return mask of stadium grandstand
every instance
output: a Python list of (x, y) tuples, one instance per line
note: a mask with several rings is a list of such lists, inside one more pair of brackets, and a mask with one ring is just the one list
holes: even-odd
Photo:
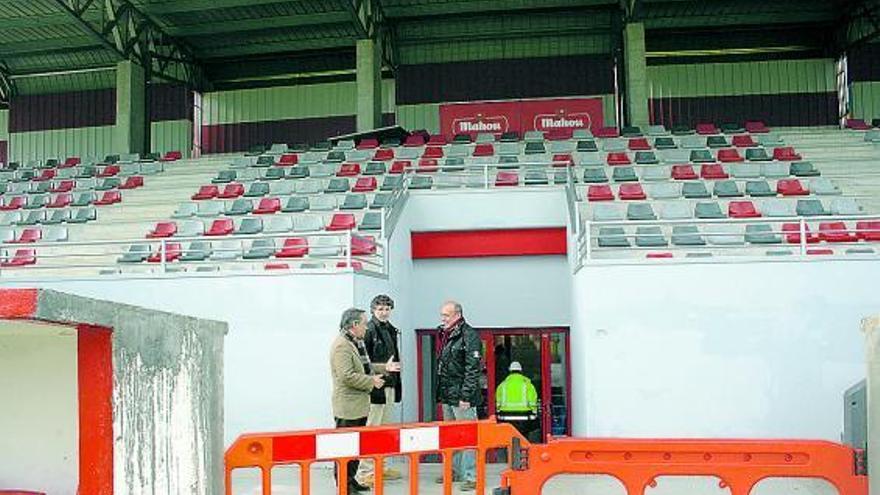
[[(878, 281), (880, 277), (880, 0), (0, 0), (0, 495), (245, 494), (336, 494), (332, 464), (340, 459), (386, 454), (405, 479), (372, 478), (372, 493), (621, 494), (866, 494), (880, 491), (880, 407), (869, 407), (880, 393)], [(385, 431), (356, 429), (334, 435), (328, 353), (347, 307), (366, 309), (378, 293), (394, 298), (392, 322), (400, 329), (402, 397), (394, 422), (423, 425)], [(440, 326), (440, 307), (457, 300), (482, 343), (479, 420), (498, 417), (496, 390), (516, 362), (539, 395), (530, 436), (491, 420), (470, 426), (443, 422), (435, 374), (446, 337)], [(476, 449), (478, 476), (474, 488), (453, 482), (451, 448)]]

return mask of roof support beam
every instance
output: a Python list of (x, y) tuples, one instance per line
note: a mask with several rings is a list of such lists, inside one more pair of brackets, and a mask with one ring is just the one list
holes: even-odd
[[(198, 89), (206, 89), (208, 84), (201, 66), (190, 48), (181, 41), (173, 38), (163, 31), (156, 21), (150, 16), (140, 11), (128, 0), (54, 0), (67, 14), (73, 18), (100, 43), (118, 56), (119, 60), (131, 60), (144, 68), (147, 81), (153, 77), (192, 86)], [(87, 20), (83, 15), (97, 3), (103, 14), (97, 23)]]
[(380, 0), (342, 0), (344, 7), (350, 14), (360, 38), (373, 40), (381, 44), (382, 63), (395, 71), (397, 66), (397, 60), (393, 32), (387, 21)]
[(0, 103), (4, 103), (8, 104), (11, 98), (15, 93), (15, 87), (11, 78), (11, 74), (7, 65), (2, 61), (0, 61)]

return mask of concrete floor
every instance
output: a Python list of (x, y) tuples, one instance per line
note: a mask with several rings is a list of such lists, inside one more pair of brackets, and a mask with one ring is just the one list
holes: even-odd
[[(612, 477), (599, 475), (558, 475), (546, 484), (541, 495), (627, 495), (622, 485)], [(720, 488), (718, 479), (707, 477), (667, 477), (658, 479), (656, 487), (649, 487), (644, 495), (730, 495), (730, 489)], [(835, 489), (822, 480), (806, 479), (789, 480), (773, 479), (759, 483), (750, 495), (838, 495)], [(273, 472), (272, 495), (305, 495), (299, 491), (299, 467), (280, 467)], [(243, 470), (233, 475), (233, 495), (262, 495), (258, 470)], [(311, 495), (329, 495), (337, 493), (329, 464), (313, 465), (312, 474)], [(442, 487), (433, 481), (440, 475), (441, 466), (437, 464), (423, 464), (420, 469), (418, 495), (442, 495)], [(388, 495), (417, 495), (410, 492), (406, 476), (403, 480), (386, 482), (384, 493)], [(493, 464), (487, 467), (487, 495), (491, 495), (491, 488), (499, 486), (500, 474), (507, 465)], [(456, 482), (452, 494), (474, 494), (475, 492), (461, 492)], [(407, 473), (405, 462), (395, 464), (395, 468)], [(530, 494), (520, 494), (514, 491), (514, 495), (534, 495)]]

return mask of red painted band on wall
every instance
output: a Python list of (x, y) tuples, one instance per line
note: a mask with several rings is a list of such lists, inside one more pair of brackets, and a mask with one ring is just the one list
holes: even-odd
[(412, 259), (489, 257), (496, 256), (520, 256), (565, 255), (567, 251), (566, 229), (562, 227), (545, 228), (500, 229), (492, 230), (425, 232), (412, 232)]
[(112, 332), (107, 328), (83, 324), (77, 326), (78, 334), (78, 389), (79, 411), (79, 494), (113, 495), (113, 417), (112, 404), (113, 382), (112, 353)]
[(0, 319), (27, 318), (32, 317), (36, 311), (38, 289), (0, 289)]

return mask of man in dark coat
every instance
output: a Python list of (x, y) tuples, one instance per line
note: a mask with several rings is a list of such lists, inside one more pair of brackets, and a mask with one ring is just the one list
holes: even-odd
[[(374, 297), (371, 303), (371, 310), (372, 316), (367, 326), (364, 342), (368, 354), (372, 362), (376, 364), (383, 364), (390, 360), (396, 363), (400, 363), (399, 340), (399, 330), (389, 321), (395, 302), (389, 296), (382, 294)], [(372, 390), (370, 400), (371, 404), (367, 420), (367, 426), (377, 426), (394, 422), (393, 414), (395, 407), (401, 400), (402, 392), (400, 376), (400, 372), (391, 372), (384, 376), (384, 384), (382, 388)], [(373, 460), (366, 459), (361, 462), (357, 475), (357, 481), (366, 486), (374, 486)], [(391, 467), (385, 467), (383, 475), (384, 479), (389, 480), (401, 479), (402, 475), (398, 470)]]
[[(461, 305), (454, 301), (447, 301), (441, 308), (441, 326), (439, 334), (441, 348), (438, 360), (437, 379), (437, 400), (442, 406), (443, 417), (445, 421), (477, 419), (476, 407), (480, 404), (482, 398), (481, 377), (482, 344), (476, 332), (464, 319)], [(453, 461), (453, 479), (463, 481), (460, 487), (462, 491), (475, 490), (476, 462), (474, 451), (456, 452)], [(442, 477), (438, 481), (442, 483)]]

